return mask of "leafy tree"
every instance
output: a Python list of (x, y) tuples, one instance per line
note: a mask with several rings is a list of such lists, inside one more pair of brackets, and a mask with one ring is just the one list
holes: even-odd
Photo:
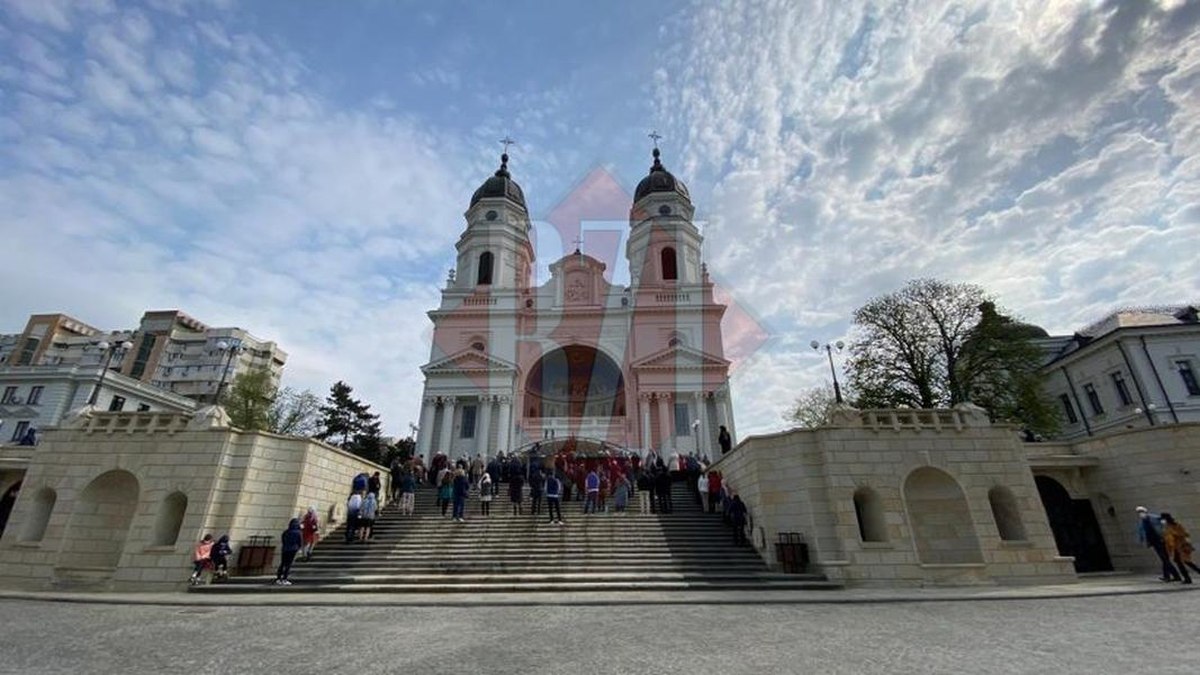
[(370, 406), (352, 397), (353, 388), (342, 380), (333, 385), (324, 405), (320, 406), (320, 428), (316, 437), (322, 440), (330, 441), (344, 449), (372, 461), (378, 461), (382, 450), (382, 443), (379, 416), (370, 412)]
[(969, 401), (986, 409), (993, 420), (1013, 421), (1037, 432), (1048, 433), (1057, 427), (1057, 411), (1042, 393), (1037, 371), (1042, 356), (1031, 338), (1045, 335), (1044, 331), (998, 314), (982, 288), (969, 284), (953, 284), (931, 279), (912, 280), (898, 291), (875, 298), (855, 312), (854, 320), (857, 330), (847, 367), (851, 385), (858, 394), (856, 407), (904, 407), (925, 408), (948, 407)]
[(1053, 435), (1060, 426), (1059, 409), (1043, 391), (1037, 371), (1043, 360), (1043, 353), (1030, 339), (1036, 337), (1044, 337), (1046, 333), (1039, 328), (1018, 322), (997, 312), (993, 303), (985, 302), (980, 307), (981, 318), (964, 345), (959, 365), (960, 381), (967, 399), (989, 411), (991, 419), (1014, 422), (1037, 434)]
[(230, 418), (230, 422), (233, 426), (248, 431), (269, 429), (269, 412), (276, 397), (276, 388), (273, 384), (270, 372), (264, 368), (256, 368), (237, 375), (232, 384), (223, 394), (221, 403)]
[(814, 428), (826, 425), (831, 421), (836, 405), (835, 391), (830, 383), (805, 390), (796, 398), (793, 404), (784, 415), (784, 419), (805, 428)]
[(959, 362), (962, 348), (979, 318), (979, 306), (986, 298), (983, 289), (969, 284), (951, 284), (931, 279), (912, 280), (901, 290), (875, 298), (854, 312), (857, 335), (850, 346), (851, 356), (847, 363), (850, 385), (858, 393), (857, 408), (900, 407), (929, 408), (953, 406), (966, 400), (960, 379)]
[(386, 448), (381, 463), (386, 466), (390, 466), (393, 460), (399, 459), (402, 463), (415, 456), (416, 443), (414, 438), (410, 436), (405, 438), (399, 439), (394, 443)]
[(321, 401), (311, 390), (298, 391), (289, 387), (285, 387), (278, 391), (274, 400), (267, 411), (267, 429), (275, 433), (297, 436), (311, 437), (316, 435), (320, 429)]

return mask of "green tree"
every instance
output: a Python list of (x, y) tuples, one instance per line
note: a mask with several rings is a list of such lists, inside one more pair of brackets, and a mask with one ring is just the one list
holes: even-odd
[(275, 433), (297, 436), (313, 437), (321, 430), (321, 400), (310, 390), (298, 391), (288, 386), (278, 391), (267, 413), (267, 429)]
[(856, 333), (847, 367), (851, 387), (858, 393), (855, 407), (905, 407), (922, 408), (948, 407), (969, 401), (987, 410), (992, 419), (1014, 422), (1036, 432), (1048, 433), (1057, 427), (1057, 414), (1052, 403), (1043, 396), (1037, 371), (1043, 356), (1031, 338), (1046, 336), (1044, 331), (1000, 315), (982, 288), (969, 284), (954, 284), (931, 279), (912, 280), (900, 290), (875, 298), (854, 313)]
[(339, 447), (372, 461), (379, 461), (382, 449), (382, 443), (379, 416), (370, 412), (370, 406), (354, 398), (352, 387), (343, 381), (339, 381), (333, 385), (324, 405), (319, 408), (321, 416), (317, 438), (331, 442)]
[(785, 420), (805, 428), (814, 428), (830, 424), (836, 405), (835, 391), (831, 384), (826, 384), (804, 390), (796, 399), (784, 415)]
[(237, 375), (232, 384), (223, 394), (221, 403), (228, 415), (233, 426), (248, 431), (269, 429), (269, 411), (276, 397), (276, 388), (273, 383), (270, 372), (264, 368), (256, 368)]
[(997, 312), (993, 302), (983, 302), (980, 307), (980, 319), (963, 346), (959, 367), (959, 377), (965, 398), (987, 410), (992, 419), (1015, 423), (1035, 433), (1049, 436), (1057, 432), (1061, 422), (1057, 406), (1044, 392), (1037, 372), (1045, 356), (1031, 339), (1047, 335), (1043, 329), (1016, 321)]

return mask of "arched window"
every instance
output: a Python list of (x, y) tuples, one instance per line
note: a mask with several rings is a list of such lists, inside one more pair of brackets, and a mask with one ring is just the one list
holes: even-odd
[(49, 520), (56, 502), (56, 492), (48, 487), (43, 487), (35, 496), (27, 517), (20, 539), (23, 542), (38, 542), (42, 540), (48, 525)]
[(174, 546), (177, 542), (187, 507), (188, 500), (185, 494), (176, 491), (165, 498), (158, 513), (154, 530), (152, 545), (157, 546)]
[(489, 251), (484, 251), (479, 257), (477, 280), (477, 285), (491, 285), (493, 282), (493, 254)]
[(675, 249), (668, 247), (664, 247), (661, 252), (661, 258), (662, 276), (663, 280), (678, 280), (678, 275), (677, 262)]
[(1007, 487), (997, 486), (989, 490), (988, 498), (1000, 537), (1003, 541), (1024, 541), (1026, 537), (1025, 529), (1020, 515), (1020, 511), (1013, 493)]
[(853, 494), (853, 500), (861, 541), (866, 542), (884, 542), (888, 541), (886, 521), (884, 515), (881, 501), (877, 493), (869, 487), (861, 487)]

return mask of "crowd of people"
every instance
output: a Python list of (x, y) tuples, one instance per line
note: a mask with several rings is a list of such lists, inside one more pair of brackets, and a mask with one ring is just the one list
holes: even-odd
[(442, 516), (460, 523), (466, 521), (469, 501), (477, 503), (476, 517), (490, 517), (492, 503), (506, 496), (513, 516), (543, 517), (551, 524), (563, 525), (562, 503), (580, 502), (582, 515), (609, 513), (619, 515), (628, 512), (634, 499), (641, 513), (672, 514), (675, 509), (672, 484), (685, 481), (689, 493), (706, 513), (720, 513), (732, 528), (735, 543), (747, 544), (745, 533), (748, 516), (745, 504), (717, 470), (709, 470), (707, 457), (684, 453), (664, 457), (652, 451), (644, 457), (632, 453), (592, 454), (565, 452), (542, 455), (536, 445), (528, 453), (501, 453), (485, 461), (482, 456), (453, 460), (441, 453), (435, 454), (426, 468), (423, 456), (394, 461), (391, 467), (392, 498), (400, 500), (402, 514), (411, 515), (416, 485), (427, 483), (435, 489), (437, 507)]
[[(519, 454), (499, 455), (486, 462), (480, 457), (452, 462), (442, 454), (435, 455), (428, 469), (420, 456), (392, 463), (389, 496), (403, 516), (413, 515), (418, 485), (428, 483), (436, 489), (437, 509), (456, 522), (466, 522), (468, 501), (478, 502), (477, 516), (490, 517), (492, 503), (507, 495), (512, 515), (546, 519), (549, 524), (564, 525), (563, 502), (581, 502), (583, 516), (604, 513), (625, 514), (636, 497), (640, 513), (674, 513), (672, 484), (685, 481), (692, 496), (706, 513), (721, 513), (725, 522), (733, 528), (734, 542), (746, 544), (747, 511), (744, 503), (717, 471), (709, 471), (707, 458), (684, 454), (665, 459), (652, 452), (644, 458), (631, 454), (608, 456), (539, 455), (536, 450), (523, 458)], [(355, 475), (346, 502), (346, 543), (369, 543), (374, 537), (375, 522), (382, 507), (380, 473)], [(280, 536), (280, 557), (273, 584), (291, 586), (290, 573), (297, 557), (310, 561), (322, 527), (316, 506), (310, 506), (300, 517), (292, 518)], [(208, 533), (193, 547), (193, 570), (188, 582), (193, 585), (204, 583), (206, 571), (214, 581), (228, 578), (231, 544), (227, 534), (216, 540)]]

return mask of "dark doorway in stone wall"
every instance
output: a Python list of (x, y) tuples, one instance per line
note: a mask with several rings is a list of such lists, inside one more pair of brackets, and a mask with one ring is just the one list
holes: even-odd
[(19, 481), (6, 490), (0, 500), (0, 535), (2, 535), (10, 516), (18, 494), (21, 487), (21, 481)]
[(1060, 555), (1074, 557), (1075, 570), (1079, 573), (1109, 571), (1113, 569), (1110, 557), (1091, 503), (1090, 499), (1074, 499), (1062, 484), (1050, 477), (1038, 475), (1035, 480)]

